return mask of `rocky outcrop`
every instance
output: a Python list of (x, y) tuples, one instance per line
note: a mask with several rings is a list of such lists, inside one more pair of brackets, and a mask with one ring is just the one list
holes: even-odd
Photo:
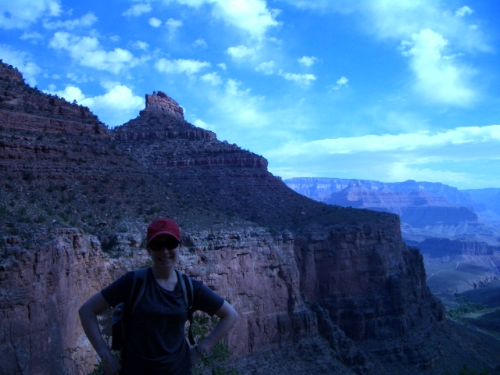
[(145, 111), (159, 111), (164, 113), (169, 114), (184, 120), (184, 114), (183, 110), (176, 101), (171, 98), (162, 91), (157, 91), (159, 92), (155, 92), (151, 95), (146, 94), (145, 98), (146, 106)]
[(113, 131), (114, 137), (119, 141), (132, 142), (139, 141), (151, 142), (169, 139), (204, 140), (216, 140), (216, 136), (213, 132), (196, 127), (184, 121), (183, 117), (170, 111), (161, 112), (157, 110), (146, 109), (141, 111), (139, 117), (129, 122), (122, 126), (116, 127)]
[(441, 257), (463, 255), (476, 256), (493, 255), (495, 251), (500, 251), (500, 248), (496, 246), (491, 246), (485, 242), (476, 242), (464, 240), (452, 240), (445, 238), (429, 238), (417, 244), (423, 254), (427, 254), (432, 257), (440, 258)]
[(25, 84), (21, 74), (11, 66), (7, 65), (0, 61), (0, 124), (5, 129), (12, 129), (30, 132), (35, 131), (40, 131), (48, 133), (63, 133), (76, 135), (81, 134), (101, 138), (109, 138), (108, 128), (86, 107), (70, 104), (64, 99), (44, 94), (36, 88), (31, 88)]
[(354, 182), (373, 192), (391, 192), (407, 194), (418, 192), (423, 192), (436, 198), (444, 199), (449, 203), (469, 207), (475, 203), (465, 191), (460, 191), (456, 188), (440, 183), (431, 183), (431, 182), (408, 180), (403, 182), (387, 183), (369, 180), (356, 180), (332, 178), (304, 178), (298, 177), (285, 180), (287, 186), (304, 195), (316, 200), (323, 201), (333, 193), (337, 193), (346, 188)]
[(384, 340), (402, 336), (418, 323), (423, 313), (422, 307), (427, 305), (426, 311), (433, 311), (433, 320), (438, 321), (444, 320), (444, 311), (431, 295), (424, 282), (425, 276), (421, 255), (416, 248), (402, 247), (398, 220), (394, 220), (391, 227), (386, 224), (383, 229), (377, 225), (361, 225), (357, 227), (340, 227), (332, 228), (331, 232), (320, 231), (310, 233), (308, 246), (296, 249), (297, 262), (301, 270), (301, 291), (306, 295), (308, 300), (316, 302), (328, 311), (333, 322), (337, 325), (350, 337), (357, 340), (374, 339)]
[[(39, 237), (31, 246), (23, 243), (20, 237), (11, 236), (2, 238), (2, 256), (0, 262), (0, 318), (2, 322), (0, 330), (1, 374), (41, 374), (79, 373), (78, 366), (91, 365), (94, 361), (94, 355), (84, 350), (86, 339), (80, 330), (75, 329), (79, 324), (77, 311), (81, 303), (124, 271), (125, 266), (106, 261), (97, 238), (84, 233), (78, 229), (60, 229), (44, 235), (45, 239)], [(79, 358), (79, 362), (74, 362), (72, 358)]]
[(401, 216), (401, 220), (413, 227), (420, 228), (437, 225), (455, 226), (465, 222), (477, 223), (478, 219), (477, 215), (467, 207), (453, 205), (443, 197), (437, 197), (430, 194), (425, 191), (413, 191), (408, 193), (404, 193), (399, 191), (391, 191), (386, 188), (374, 191), (366, 187), (358, 180), (351, 180), (348, 186), (344, 189), (336, 193), (332, 193), (329, 197), (324, 199), (325, 203), (346, 207), (351, 206), (357, 208), (365, 208), (373, 210), (395, 213)]

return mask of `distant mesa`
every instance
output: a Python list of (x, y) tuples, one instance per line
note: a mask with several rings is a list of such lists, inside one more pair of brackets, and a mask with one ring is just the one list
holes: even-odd
[(145, 94), (146, 106), (145, 111), (163, 111), (168, 113), (183, 120), (184, 120), (184, 115), (183, 108), (179, 106), (177, 102), (161, 91), (154, 91), (152, 95)]

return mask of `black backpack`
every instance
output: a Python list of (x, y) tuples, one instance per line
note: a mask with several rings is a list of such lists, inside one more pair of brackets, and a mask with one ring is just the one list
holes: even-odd
[[(134, 271), (134, 277), (131, 292), (127, 303), (121, 303), (116, 306), (113, 311), (112, 322), (112, 342), (111, 349), (121, 351), (124, 346), (126, 334), (127, 318), (125, 317), (130, 317), (143, 295), (146, 284), (146, 279), (148, 268), (143, 268)], [(175, 270), (178, 281), (180, 284), (185, 302), (188, 310), (188, 318), (190, 325), (188, 335), (190, 344), (194, 345), (195, 342), (192, 333), (192, 325), (193, 313), (192, 309), (194, 296), (193, 295), (193, 287), (191, 278), (177, 270)], [(186, 286), (186, 280), (187, 281), (188, 289)]]

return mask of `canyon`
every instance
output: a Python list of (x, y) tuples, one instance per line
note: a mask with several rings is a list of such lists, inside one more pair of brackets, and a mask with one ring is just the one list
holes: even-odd
[(385, 183), (377, 181), (336, 179), (337, 178), (295, 178), (285, 181), (286, 185), (304, 195), (321, 202), (344, 207), (353, 207), (394, 213), (400, 216), (402, 236), (406, 244), (419, 248), (424, 257), (424, 262), (428, 277), (427, 282), (433, 293), (440, 296), (448, 308), (457, 306), (455, 295), (500, 279), (500, 225), (498, 205), (500, 189), (460, 190), (454, 187), (438, 183), (410, 181), (395, 183)]
[(17, 69), (0, 61), (0, 283), (0, 366), (3, 374), (89, 374), (97, 359), (79, 324), (76, 311), (83, 302), (126, 271), (149, 264), (144, 242), (147, 225), (157, 217), (172, 217), (182, 228), (184, 242), (179, 268), (190, 276), (200, 279), (231, 302), (241, 317), (226, 341), (233, 354), (228, 364), (244, 374), (286, 373), (295, 374), (441, 374), (446, 371), (457, 373), (465, 364), (478, 370), (500, 371), (500, 342), (488, 336), (462, 327), (446, 319), (444, 306), (427, 287), (424, 260), (418, 249), (403, 242), (400, 219), (396, 214), (360, 208), (333, 206), (307, 198), (287, 187), (284, 181), (268, 172), (266, 158), (217, 139), (216, 133), (186, 123), (181, 106), (161, 90), (146, 96), (146, 107), (135, 119), (111, 130), (87, 109), (27, 86)]

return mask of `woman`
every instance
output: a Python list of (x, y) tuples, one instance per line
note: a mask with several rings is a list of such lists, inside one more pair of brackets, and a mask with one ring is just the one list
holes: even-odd
[(126, 340), (122, 354), (122, 363), (115, 357), (101, 335), (97, 319), (97, 315), (122, 302), (128, 301), (132, 287), (134, 275), (131, 271), (93, 296), (80, 307), (79, 313), (83, 328), (90, 342), (100, 357), (106, 375), (156, 375), (191, 375), (191, 367), (201, 361), (203, 355), (209, 352), (214, 345), (224, 337), (236, 322), (238, 315), (231, 305), (201, 282), (193, 279), (193, 309), (203, 311), (211, 315), (216, 314), (220, 319), (214, 329), (204, 340), (191, 349), (185, 339), (184, 328), (188, 313), (181, 287), (178, 282), (175, 267), (178, 261), (181, 238), (180, 228), (173, 220), (162, 218), (151, 223), (147, 232), (147, 250), (153, 262), (153, 266), (148, 269), (144, 292), (128, 320)]

